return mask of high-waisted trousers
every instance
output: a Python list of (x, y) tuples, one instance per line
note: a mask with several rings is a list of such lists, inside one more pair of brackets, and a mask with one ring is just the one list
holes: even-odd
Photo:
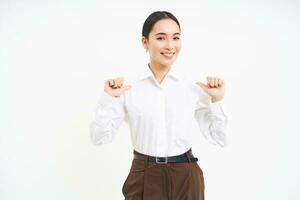
[(204, 200), (204, 179), (202, 170), (197, 162), (175, 163), (171, 163), (163, 164), (159, 163), (151, 162), (144, 160), (133, 159), (132, 162), (129, 174), (124, 182), (122, 189), (122, 192), (126, 200)]

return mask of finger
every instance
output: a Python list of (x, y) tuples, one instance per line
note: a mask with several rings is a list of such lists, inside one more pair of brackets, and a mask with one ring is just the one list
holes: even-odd
[(120, 86), (120, 82), (121, 82), (120, 78), (116, 78), (115, 81), (115, 86), (118, 87)]
[(125, 78), (121, 77), (117, 77), (119, 78), (115, 78), (115, 86), (116, 88), (120, 88), (122, 85), (123, 79)]
[(117, 87), (117, 80), (115, 79), (113, 79), (113, 86), (112, 84), (113, 89), (116, 89)]
[(214, 76), (213, 81), (214, 88), (218, 87), (218, 79), (219, 78), (215, 77)]
[(105, 80), (104, 86), (104, 90), (106, 90), (110, 88), (109, 84), (109, 80)]
[(119, 85), (118, 80), (119, 79), (114, 79), (114, 87), (115, 89), (119, 88), (118, 83)]
[(207, 87), (207, 85), (199, 81), (195, 83), (198, 84), (200, 86)]
[(217, 81), (215, 77), (212, 77), (211, 81), (212, 83), (212, 87), (215, 88), (216, 86), (216, 81)]
[(221, 79), (221, 85), (222, 87), (225, 83), (223, 79)]
[(209, 86), (201, 82), (197, 82), (196, 84), (200, 86), (203, 90), (206, 90), (210, 88)]
[(220, 78), (217, 78), (216, 81), (216, 87), (220, 87), (221, 86), (221, 82)]
[(206, 79), (207, 85), (209, 85), (209, 78), (211, 77), (207, 76)]
[(206, 80), (207, 78), (207, 86), (210, 87), (211, 87), (210, 84), (211, 80), (210, 82), (211, 77), (209, 76), (207, 76)]
[(114, 81), (113, 87), (114, 89), (117, 88), (117, 80), (116, 79), (112, 80)]
[(120, 79), (119, 86), (122, 87), (124, 83), (124, 78), (122, 76)]
[(213, 88), (214, 86), (214, 81), (213, 77), (209, 77), (208, 79), (208, 83), (209, 87)]
[(224, 83), (223, 79), (219, 78), (218, 81), (218, 86), (221, 87), (225, 84)]
[(220, 79), (220, 86), (222, 86), (224, 84), (222, 79)]
[(114, 86), (115, 88), (119, 88), (119, 79), (115, 79), (114, 82)]
[(112, 82), (111, 79), (107, 80), (107, 85), (108, 87), (112, 87), (113, 83), (112, 85)]
[(109, 81), (109, 86), (112, 87), (114, 86), (114, 81), (115, 80), (111, 79)]

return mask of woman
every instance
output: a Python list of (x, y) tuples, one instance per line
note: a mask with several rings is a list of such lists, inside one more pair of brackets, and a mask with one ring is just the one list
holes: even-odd
[(133, 148), (133, 158), (130, 171), (123, 185), (122, 192), (126, 200), (158, 200), (162, 199), (175, 200), (204, 200), (204, 180), (202, 171), (197, 162), (197, 158), (193, 156), (190, 144), (192, 139), (191, 130), (191, 120), (196, 120), (202, 133), (208, 141), (223, 147), (226, 143), (225, 130), (228, 121), (221, 107), (220, 101), (224, 96), (225, 84), (222, 79), (215, 77), (207, 77), (207, 84), (199, 82), (191, 82), (184, 78), (172, 67), (181, 49), (181, 31), (179, 22), (174, 15), (165, 11), (158, 11), (151, 14), (144, 23), (142, 34), (142, 44), (150, 56), (148, 66), (144, 67), (145, 71), (130, 85), (125, 85), (123, 77), (106, 80), (104, 84), (104, 91), (90, 129), (92, 141), (97, 145), (108, 143), (112, 141), (118, 129), (124, 120), (129, 124)]

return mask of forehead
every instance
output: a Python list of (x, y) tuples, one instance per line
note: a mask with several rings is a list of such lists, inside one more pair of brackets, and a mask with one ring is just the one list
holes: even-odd
[(158, 21), (154, 24), (154, 25), (152, 29), (150, 34), (163, 33), (169, 34), (173, 34), (179, 32), (180, 34), (180, 30), (178, 25), (174, 20), (170, 19), (162, 19)]

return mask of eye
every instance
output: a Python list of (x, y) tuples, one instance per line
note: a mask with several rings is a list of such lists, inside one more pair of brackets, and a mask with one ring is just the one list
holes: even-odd
[(181, 39), (179, 37), (175, 37), (172, 39), (179, 40)]
[(163, 40), (165, 38), (161, 37), (158, 37), (157, 40)]

